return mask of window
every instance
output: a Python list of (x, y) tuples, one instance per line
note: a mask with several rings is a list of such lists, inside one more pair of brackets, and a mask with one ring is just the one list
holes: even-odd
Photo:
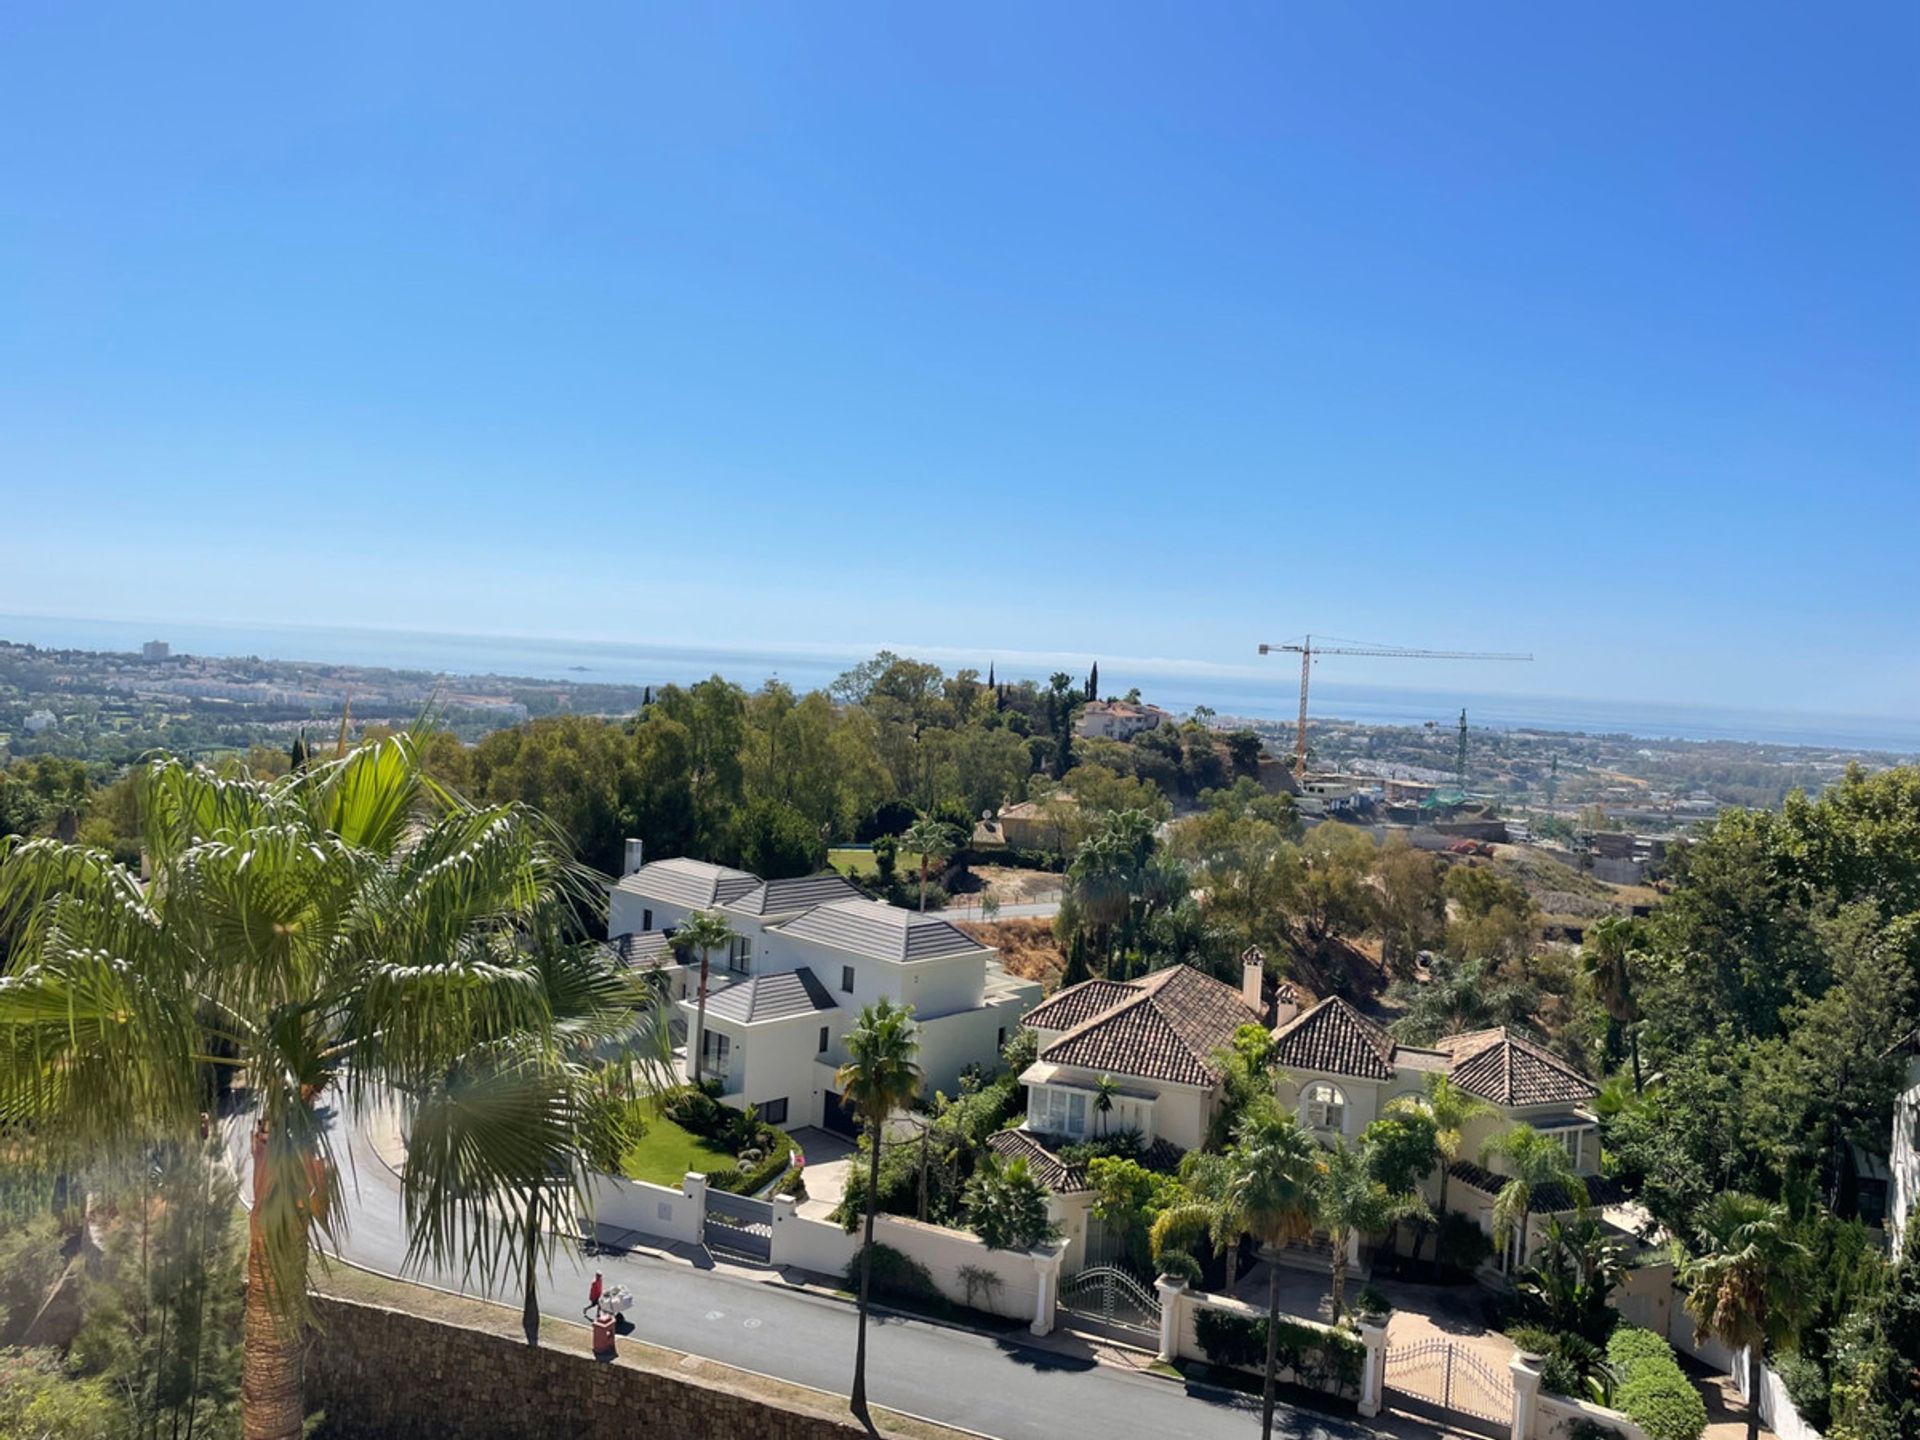
[(854, 967), (849, 965), (842, 968), (840, 989), (843, 993), (852, 994), (854, 990)]
[(643, 922), (641, 928), (643, 932), (650, 932), (652, 929), (652, 913), (650, 908), (643, 908)]
[(729, 969), (734, 972), (744, 974), (749, 972), (751, 955), (751, 939), (744, 936), (735, 936), (730, 944), (729, 955)]
[(724, 1072), (727, 1068), (731, 1046), (731, 1038), (722, 1033), (709, 1029), (702, 1034), (702, 1052), (706, 1070), (714, 1072)]
[(1006, 1042), (1006, 1030), (1004, 1026), (997, 1029), (996, 1045), (996, 1049), (1001, 1050), (1005, 1048)]
[(1089, 1096), (1085, 1092), (1053, 1087), (1035, 1087), (1031, 1093), (1029, 1121), (1030, 1127), (1044, 1134), (1080, 1137), (1086, 1135)]
[(819, 1028), (818, 1038), (817, 1053), (824, 1054), (828, 1051), (830, 1042), (829, 1027), (824, 1025)]
[(1566, 1151), (1569, 1162), (1578, 1173), (1581, 1165), (1582, 1136), (1586, 1133), (1584, 1127), (1553, 1130), (1544, 1132), (1550, 1138), (1557, 1142)]
[(1305, 1097), (1305, 1106), (1310, 1124), (1313, 1128), (1341, 1132), (1344, 1128), (1345, 1097), (1337, 1087), (1328, 1082), (1320, 1081), (1308, 1086)]
[(784, 1125), (788, 1117), (788, 1098), (784, 1097), (774, 1101), (762, 1102), (754, 1107), (760, 1119), (769, 1125)]

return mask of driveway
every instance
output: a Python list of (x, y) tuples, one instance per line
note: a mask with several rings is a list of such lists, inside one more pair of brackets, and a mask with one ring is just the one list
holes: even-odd
[(856, 1152), (853, 1143), (844, 1137), (817, 1127), (804, 1127), (790, 1132), (805, 1159), (803, 1175), (808, 1197), (799, 1210), (810, 1218), (824, 1217), (839, 1206), (844, 1194), (848, 1169)]

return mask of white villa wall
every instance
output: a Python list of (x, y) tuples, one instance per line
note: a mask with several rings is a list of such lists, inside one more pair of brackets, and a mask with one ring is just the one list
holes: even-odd
[[(1381, 1083), (1308, 1071), (1286, 1072), (1276, 1085), (1276, 1095), (1282, 1105), (1297, 1112), (1301, 1121), (1323, 1140), (1330, 1140), (1337, 1134), (1355, 1142), (1365, 1127), (1378, 1117), (1385, 1103), (1382, 1093), (1387, 1087)], [(1332, 1083), (1344, 1096), (1344, 1115), (1339, 1130), (1314, 1128), (1304, 1102), (1306, 1093), (1315, 1083)]]
[(743, 1046), (746, 1068), (736, 1097), (739, 1104), (760, 1107), (783, 1098), (788, 1100), (788, 1115), (783, 1124), (788, 1129), (817, 1124), (822, 1110), (821, 1069), (815, 1063), (820, 1024), (829, 1023), (831, 1012), (799, 1016), (791, 1019), (742, 1027), (735, 1045)]
[(1624, 1440), (1648, 1440), (1645, 1431), (1621, 1412), (1568, 1397), (1551, 1395), (1542, 1391), (1536, 1399), (1531, 1440), (1570, 1440), (1575, 1426), (1584, 1420), (1602, 1425), (1614, 1431)]
[(920, 1047), (918, 1059), (923, 1079), (922, 1088), (927, 1094), (939, 1090), (951, 1095), (958, 1091), (961, 1074), (970, 1063), (989, 1070), (998, 1063), (999, 1031), (1004, 1029), (1009, 1040), (1018, 1032), (1019, 1012), (1001, 1007), (972, 1009), (930, 1020), (920, 1019), (916, 1029)]
[(675, 1189), (604, 1174), (592, 1175), (589, 1190), (596, 1225), (612, 1229), (637, 1231), (670, 1242), (699, 1244), (702, 1240), (705, 1210), (705, 1183)]
[[(1197, 1317), (1202, 1310), (1219, 1310), (1250, 1320), (1265, 1320), (1266, 1308), (1245, 1303), (1229, 1297), (1187, 1289), (1177, 1292), (1173, 1298), (1179, 1309), (1174, 1339), (1176, 1357), (1211, 1363), (1197, 1336)], [(1331, 1327), (1293, 1315), (1282, 1317), (1288, 1322), (1331, 1334)], [(1283, 1382), (1305, 1384), (1304, 1379), (1283, 1366), (1278, 1373)], [(1343, 1393), (1330, 1381), (1320, 1387), (1330, 1393)], [(1249, 1373), (1263, 1373), (1259, 1368), (1250, 1368)]]
[(979, 1007), (983, 1001), (987, 952), (982, 951), (929, 960), (915, 961), (902, 966), (899, 1000), (913, 1006), (917, 1017), (926, 1020)]
[(1663, 1336), (1668, 1335), (1676, 1308), (1672, 1264), (1664, 1262), (1633, 1266), (1627, 1270), (1621, 1286), (1614, 1294), (1612, 1303), (1626, 1322)]
[[(1204, 1143), (1216, 1104), (1212, 1091), (1118, 1074), (1114, 1078), (1133, 1095), (1116, 1095), (1113, 1110), (1106, 1119), (1107, 1132), (1137, 1128), (1146, 1144), (1160, 1138), (1183, 1150), (1197, 1149)], [(1102, 1073), (1074, 1066), (1055, 1066), (1048, 1082), (1029, 1086), (1029, 1129), (1040, 1130), (1035, 1091), (1055, 1087), (1081, 1091), (1092, 1097)], [(1100, 1121), (1089, 1098), (1088, 1135), (1100, 1134)]]
[[(1026, 1251), (992, 1251), (973, 1235), (883, 1214), (875, 1219), (875, 1240), (905, 1254), (926, 1268), (939, 1292), (949, 1300), (1018, 1319), (1033, 1316), (1040, 1281), (1037, 1261)], [(836, 1222), (802, 1216), (790, 1205), (776, 1203), (771, 1255), (773, 1265), (795, 1267), (830, 1276), (843, 1276), (859, 1251), (860, 1235), (846, 1233)], [(959, 1272), (966, 1265), (983, 1269), (999, 1278), (990, 1295), (976, 1290), (971, 1301)]]

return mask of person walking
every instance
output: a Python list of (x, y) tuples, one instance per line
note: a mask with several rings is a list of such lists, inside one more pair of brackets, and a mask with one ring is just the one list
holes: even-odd
[(601, 1272), (595, 1272), (589, 1291), (587, 1310), (591, 1312), (598, 1307), (603, 1291), (603, 1277)]

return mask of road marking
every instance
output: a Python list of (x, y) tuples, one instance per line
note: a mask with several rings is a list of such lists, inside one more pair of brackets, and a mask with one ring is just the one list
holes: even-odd
[(717, 1321), (725, 1318), (725, 1312), (717, 1310), (711, 1310), (706, 1313), (706, 1319), (712, 1321)]
[(760, 1328), (763, 1322), (758, 1318), (747, 1318), (743, 1323), (744, 1328), (752, 1329), (756, 1328)]

